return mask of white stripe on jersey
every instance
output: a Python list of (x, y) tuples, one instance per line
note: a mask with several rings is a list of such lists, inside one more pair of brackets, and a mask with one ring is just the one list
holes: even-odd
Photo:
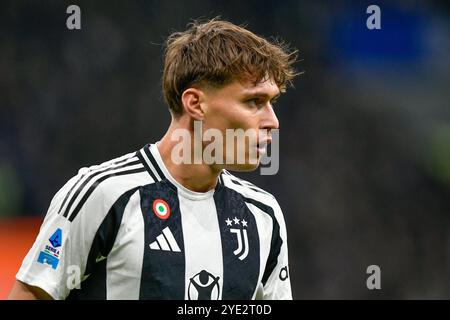
[(107, 299), (112, 299), (139, 300), (142, 266), (145, 247), (144, 226), (144, 222), (140, 207), (141, 196), (137, 190), (130, 199), (124, 211), (122, 222), (120, 227), (113, 247), (107, 259), (106, 284), (106, 289)]
[[(267, 261), (270, 252), (271, 244), (271, 240), (273, 228), (273, 222), (271, 217), (253, 204), (247, 203), (246, 204), (248, 208), (254, 216), (256, 222), (259, 235), (260, 243), (260, 261)], [(265, 269), (265, 264), (260, 263), (260, 267), (258, 283), (261, 283), (262, 279)], [(252, 299), (255, 299), (256, 297), (257, 290), (255, 290)], [(264, 242), (261, 240), (266, 240)]]
[(122, 164), (130, 160), (137, 160), (136, 153), (137, 152), (132, 152), (114, 159), (110, 160), (107, 161), (97, 165), (93, 165), (88, 167), (84, 167), (79, 169), (79, 173), (83, 174), (97, 171), (118, 165)]
[(147, 164), (155, 175), (159, 182), (161, 179), (161, 178), (156, 169), (153, 165), (152, 163), (143, 149), (139, 151), (142, 156), (146, 162)]
[[(180, 205), (185, 255), (185, 299), (188, 300), (190, 279), (196, 275), (199, 271), (204, 270), (210, 273), (216, 277), (219, 276), (219, 288), (223, 288), (223, 263), (221, 237), (215, 203), (212, 195), (209, 199), (203, 199), (201, 202), (178, 195)], [(220, 290), (218, 299), (222, 298), (222, 291)]]

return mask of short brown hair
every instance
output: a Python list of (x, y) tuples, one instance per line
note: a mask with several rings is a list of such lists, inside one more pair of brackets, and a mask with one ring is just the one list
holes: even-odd
[(218, 87), (225, 85), (235, 80), (251, 80), (257, 83), (262, 80), (268, 75), (283, 92), (296, 74), (293, 65), (297, 56), (297, 51), (291, 51), (286, 44), (277, 41), (271, 42), (241, 27), (226, 21), (222, 21), (215, 18), (205, 23), (193, 22), (188, 25), (188, 30), (171, 34), (166, 42), (164, 69), (162, 82), (164, 96), (170, 110), (177, 116), (183, 113), (181, 97), (184, 90), (195, 84), (206, 84)]

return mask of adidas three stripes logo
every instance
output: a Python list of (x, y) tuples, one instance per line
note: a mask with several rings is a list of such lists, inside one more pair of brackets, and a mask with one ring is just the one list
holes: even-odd
[(150, 249), (155, 250), (159, 250), (177, 252), (181, 252), (181, 251), (172, 233), (169, 228), (170, 227), (165, 227), (167, 228), (164, 228), (161, 234), (156, 237), (156, 241), (153, 242), (149, 245)]

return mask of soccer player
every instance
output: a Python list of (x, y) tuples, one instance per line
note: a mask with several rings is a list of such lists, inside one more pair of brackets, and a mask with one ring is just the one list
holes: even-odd
[[(272, 104), (294, 77), (295, 53), (283, 45), (269, 41), (229, 22), (214, 19), (204, 23), (193, 22), (186, 31), (172, 34), (167, 40), (163, 78), (163, 92), (173, 118), (167, 132), (158, 142), (146, 145), (139, 150), (101, 164), (81, 169), (54, 196), (35, 242), (23, 262), (8, 298), (17, 299), (292, 299), (288, 262), (286, 227), (280, 206), (271, 194), (233, 175), (228, 171), (249, 171), (257, 168), (274, 131), (279, 125)], [(227, 149), (226, 143), (211, 154), (219, 160), (231, 150), (243, 155), (244, 162), (236, 161), (236, 156), (229, 161), (193, 161), (197, 124), (201, 124), (201, 135), (212, 129), (226, 137), (226, 130), (245, 130), (257, 132), (256, 141)], [(184, 146), (193, 146), (182, 155), (191, 161), (179, 161), (181, 132), (188, 133)], [(213, 142), (202, 138), (200, 150), (205, 150)], [(257, 161), (252, 161), (251, 148), (256, 148)]]

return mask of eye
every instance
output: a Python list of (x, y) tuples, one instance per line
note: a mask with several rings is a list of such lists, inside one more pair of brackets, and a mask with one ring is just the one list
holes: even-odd
[(277, 95), (270, 100), (264, 97), (255, 97), (244, 100), (244, 104), (245, 103), (251, 107), (254, 108), (262, 109), (263, 108), (268, 104), (272, 107), (276, 104), (279, 97)]
[(258, 108), (262, 107), (264, 103), (258, 98), (251, 98), (253, 99), (249, 99), (245, 101), (247, 104), (253, 107), (258, 107)]

